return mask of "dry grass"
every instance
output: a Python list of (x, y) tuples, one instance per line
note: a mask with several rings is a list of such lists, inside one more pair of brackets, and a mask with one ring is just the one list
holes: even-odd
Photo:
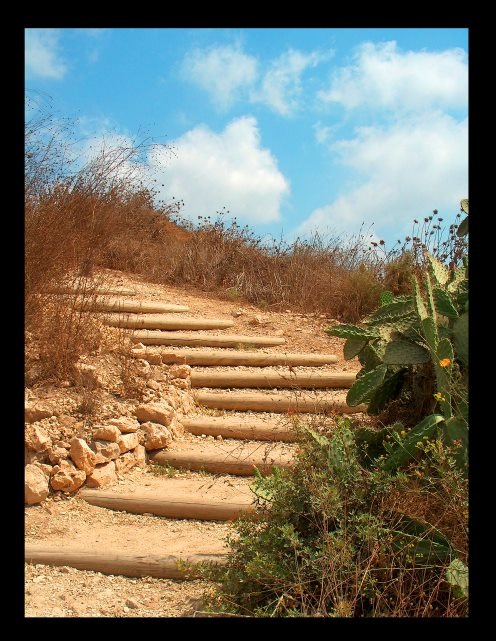
[[(101, 326), (91, 315), (80, 311), (80, 302), (87, 306), (105, 285), (104, 277), (87, 278), (105, 254), (109, 241), (120, 227), (120, 220), (141, 207), (147, 196), (133, 175), (135, 168), (131, 162), (135, 149), (107, 149), (91, 162), (75, 167), (62, 123), (54, 117), (35, 110), (35, 114), (27, 124), (25, 163), (26, 172), (25, 193), (25, 317), (26, 339), (26, 381), (31, 384), (46, 380), (69, 380), (78, 383), (76, 365), (81, 356), (96, 353), (101, 343)], [(53, 295), (54, 291), (68, 286), (72, 293)], [(128, 229), (127, 233), (133, 234), (135, 229)]]
[[(281, 310), (288, 308), (296, 311), (319, 312), (341, 320), (356, 321), (376, 307), (382, 287), (379, 262), (364, 249), (364, 240), (362, 236), (344, 242), (337, 238), (325, 240), (317, 235), (307, 241), (298, 240), (291, 244), (281, 242), (265, 245), (246, 228), (239, 227), (235, 221), (225, 225), (220, 218), (214, 224), (206, 220), (196, 227), (184, 220), (178, 225), (150, 209), (135, 209), (130, 222), (121, 216), (119, 232), (114, 234), (98, 261), (101, 266), (140, 274), (150, 281), (179, 285), (191, 285), (223, 296), (230, 300), (246, 300), (264, 309)], [(138, 210), (140, 225), (138, 229), (135, 216)]]
[[(377, 307), (381, 290), (389, 289), (396, 295), (411, 292), (410, 274), (424, 270), (423, 256), (416, 240), (411, 248), (406, 240), (402, 247), (388, 252), (367, 246), (367, 234), (362, 230), (353, 237), (323, 237), (316, 233), (311, 238), (287, 243), (283, 241), (263, 241), (246, 227), (241, 227), (234, 221), (224, 222), (221, 215), (214, 222), (201, 218), (197, 225), (181, 219), (170, 209), (154, 210), (152, 195), (143, 193), (132, 206), (119, 209), (119, 224), (115, 225), (108, 242), (94, 261), (101, 266), (142, 275), (149, 281), (177, 285), (191, 285), (234, 301), (248, 301), (264, 309), (322, 313), (344, 322), (356, 322)], [(451, 233), (449, 237), (452, 244), (459, 243)], [(432, 249), (426, 236), (424, 245)]]

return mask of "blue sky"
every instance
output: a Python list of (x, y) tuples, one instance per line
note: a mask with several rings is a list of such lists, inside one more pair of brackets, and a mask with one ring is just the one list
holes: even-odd
[(76, 118), (77, 135), (87, 150), (98, 147), (103, 139), (117, 143), (145, 136), (173, 146), (173, 156), (157, 143), (142, 160), (143, 175), (157, 177), (163, 200), (183, 199), (183, 214), (195, 221), (199, 215), (213, 215), (223, 207), (261, 235), (285, 236), (289, 240), (312, 232), (357, 233), (362, 222), (389, 244), (411, 231), (412, 219), (427, 215), (435, 208), (448, 218), (457, 212), (459, 200), (468, 195), (468, 29), (177, 29), (30, 29), (26, 30), (26, 90), (50, 97), (58, 114)]

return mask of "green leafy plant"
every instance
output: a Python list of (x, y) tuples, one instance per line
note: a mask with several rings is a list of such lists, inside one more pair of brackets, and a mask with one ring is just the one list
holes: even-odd
[[(468, 379), (468, 259), (464, 256), (463, 265), (452, 270), (426, 251), (425, 256), (428, 267), (422, 283), (412, 275), (413, 295), (395, 297), (389, 292), (383, 292), (380, 307), (366, 318), (360, 325), (342, 325), (325, 330), (330, 335), (345, 338), (344, 355), (348, 360), (357, 356), (362, 366), (347, 396), (347, 404), (354, 407), (360, 403), (368, 403), (368, 413), (374, 415), (381, 413), (391, 401), (398, 400), (414, 410), (411, 422), (415, 424), (401, 451), (392, 452), (387, 462), (388, 470), (409, 462), (415, 451), (415, 443), (427, 433), (431, 438), (441, 432), (447, 443), (461, 442), (462, 448), (458, 458), (461, 466), (467, 464), (468, 416), (467, 383)], [(462, 200), (462, 209), (468, 213), (468, 199)]]

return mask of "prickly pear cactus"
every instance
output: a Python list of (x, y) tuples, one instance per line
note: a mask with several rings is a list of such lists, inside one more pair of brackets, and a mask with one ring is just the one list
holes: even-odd
[(466, 218), (461, 222), (458, 228), (457, 233), (458, 237), (462, 237), (468, 234), (468, 221), (469, 207), (469, 203), (468, 199), (462, 199), (460, 205), (463, 212), (467, 214)]
[(436, 285), (445, 286), (449, 280), (450, 274), (448, 267), (442, 263), (436, 258), (427, 252), (425, 254), (429, 264), (429, 272), (433, 281)]
[(370, 340), (378, 337), (379, 335), (377, 330), (373, 328), (356, 326), (356, 325), (343, 324), (336, 327), (328, 328), (324, 331), (330, 335), (348, 339)]
[[(380, 307), (357, 325), (341, 325), (325, 330), (329, 335), (345, 338), (344, 354), (346, 359), (358, 358), (362, 367), (353, 386), (348, 392), (347, 401), (350, 406), (367, 403), (369, 413), (376, 414), (386, 407), (389, 401), (399, 397), (407, 403), (421, 391), (425, 399), (419, 399), (421, 408), (437, 406), (447, 421), (463, 408), (466, 416), (465, 400), (455, 400), (451, 393), (453, 380), (466, 380), (466, 372), (458, 370), (468, 367), (468, 262), (464, 256), (463, 266), (453, 271), (426, 252), (427, 269), (421, 283), (412, 276), (412, 295), (395, 297), (389, 292), (383, 292)], [(462, 209), (468, 214), (468, 201), (462, 201)], [(419, 384), (414, 382), (415, 377), (423, 383)], [(436, 402), (433, 406), (433, 389)]]
[(388, 365), (416, 365), (428, 362), (430, 359), (429, 351), (419, 344), (407, 340), (400, 339), (389, 342), (385, 349), (384, 362)]
[(351, 408), (362, 403), (366, 403), (370, 400), (374, 393), (380, 386), (384, 379), (387, 369), (387, 365), (380, 365), (380, 366), (358, 377), (347, 395), (347, 403)]

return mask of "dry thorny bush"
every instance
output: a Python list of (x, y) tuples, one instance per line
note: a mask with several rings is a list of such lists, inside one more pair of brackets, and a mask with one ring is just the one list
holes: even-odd
[(50, 115), (36, 110), (26, 126), (25, 237), (25, 318), (26, 340), (26, 380), (31, 383), (44, 380), (77, 380), (76, 364), (81, 356), (97, 352), (101, 339), (101, 326), (92, 315), (82, 310), (91, 307), (91, 302), (107, 285), (101, 272), (94, 273), (94, 267), (102, 262), (111, 238), (118, 235), (122, 219), (134, 221), (127, 224), (127, 233), (133, 237), (139, 224), (139, 208), (148, 196), (136, 178), (137, 168), (132, 160), (137, 148), (103, 148), (97, 156), (83, 164), (75, 155), (66, 135), (67, 124)]

